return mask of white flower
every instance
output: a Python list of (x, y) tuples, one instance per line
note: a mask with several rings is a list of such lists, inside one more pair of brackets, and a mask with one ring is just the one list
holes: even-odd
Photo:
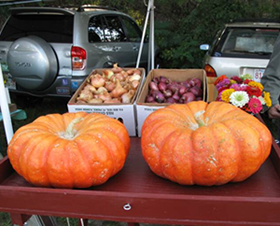
[(236, 91), (231, 94), (229, 98), (230, 98), (230, 101), (234, 106), (242, 108), (245, 105), (249, 102), (249, 98), (248, 94), (244, 91)]
[(260, 101), (262, 105), (265, 105), (266, 103), (263, 97), (262, 96), (258, 96), (260, 97), (257, 97)]

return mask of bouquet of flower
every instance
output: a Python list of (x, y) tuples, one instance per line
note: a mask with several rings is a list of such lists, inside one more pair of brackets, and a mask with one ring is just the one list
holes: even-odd
[(224, 75), (218, 77), (214, 83), (217, 89), (218, 93), (217, 100), (227, 102), (248, 112), (255, 114), (259, 113), (263, 109), (263, 105), (264, 106), (270, 107), (271, 105), (270, 93), (264, 91), (261, 83), (252, 80), (252, 76), (248, 74), (238, 76), (234, 76), (230, 78)]

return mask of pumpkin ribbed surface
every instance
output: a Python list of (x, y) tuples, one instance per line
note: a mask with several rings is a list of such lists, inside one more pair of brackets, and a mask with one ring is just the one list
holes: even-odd
[(230, 104), (222, 102), (212, 102), (208, 104), (202, 101), (195, 101), (187, 104), (174, 104), (155, 111), (147, 117), (142, 127), (141, 138), (142, 153), (145, 160), (153, 172), (159, 176), (184, 185), (191, 185), (195, 184), (208, 186), (224, 184), (230, 182), (236, 182), (245, 180), (257, 171), (270, 154), (272, 139), (271, 133), (263, 123), (253, 116)]
[(23, 176), (27, 181), (37, 186), (69, 188), (86, 188), (92, 186), (103, 184), (111, 177), (121, 170), (124, 164), (128, 154), (130, 146), (130, 139), (127, 131), (124, 125), (118, 121), (103, 114), (79, 112), (77, 113), (53, 114), (39, 117), (31, 123), (24, 126), (17, 130), (8, 146), (8, 156), (13, 167), (19, 175)]

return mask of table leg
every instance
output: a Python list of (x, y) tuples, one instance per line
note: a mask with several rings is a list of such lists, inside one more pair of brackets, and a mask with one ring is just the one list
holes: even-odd
[(140, 226), (140, 224), (138, 223), (128, 223), (127, 222), (128, 226)]
[(88, 224), (88, 219), (84, 219), (80, 218), (79, 221), (79, 226), (87, 226)]
[(26, 221), (31, 217), (30, 215), (20, 214), (18, 214), (10, 213), (11, 220), (13, 224), (16, 224), (20, 226), (23, 226)]

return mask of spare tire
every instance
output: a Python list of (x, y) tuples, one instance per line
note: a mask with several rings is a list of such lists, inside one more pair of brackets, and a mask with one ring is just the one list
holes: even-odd
[(45, 89), (51, 85), (55, 78), (57, 74), (58, 70), (58, 65), (56, 56), (51, 46), (44, 40), (36, 36), (27, 36), (29, 37), (24, 37), (17, 40), (11, 45), (7, 56), (7, 63), (11, 74), (19, 86), (25, 89), (32, 91), (32, 90), (36, 91)]

